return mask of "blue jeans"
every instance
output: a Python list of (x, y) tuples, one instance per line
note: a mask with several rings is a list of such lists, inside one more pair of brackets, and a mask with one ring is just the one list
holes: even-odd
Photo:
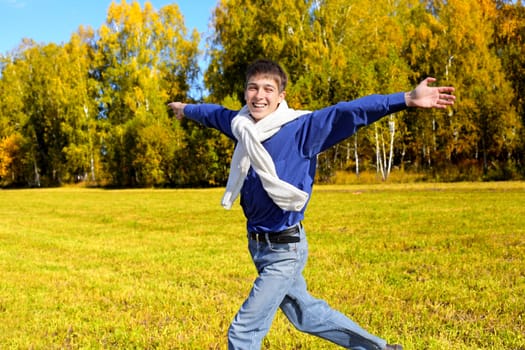
[(258, 276), (255, 281), (249, 295), (236, 315), (228, 331), (228, 350), (245, 350), (260, 349), (262, 341), (269, 329), (279, 306), (291, 323), (299, 330), (328, 340), (349, 349), (364, 350), (380, 350), (386, 348), (386, 341), (367, 332), (347, 317), (330, 307), (325, 301), (314, 298), (307, 291), (306, 283), (302, 274), (307, 260), (308, 246), (304, 229), (302, 227), (299, 234), (301, 239), (299, 243), (282, 244), (261, 242), (249, 239), (249, 250), (258, 272)]

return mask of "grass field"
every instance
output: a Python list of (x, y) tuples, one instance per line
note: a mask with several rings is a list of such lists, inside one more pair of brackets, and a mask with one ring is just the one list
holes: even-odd
[[(255, 275), (246, 247), (244, 220), (238, 204), (229, 212), (219, 206), (222, 189), (190, 190), (114, 190), (63, 188), (53, 189), (0, 191), (0, 349), (226, 349), (225, 334), (230, 321), (248, 292)], [(316, 186), (304, 223), (310, 242), (310, 257), (305, 274), (311, 294), (323, 298), (371, 332), (411, 349), (525, 349), (525, 182), (504, 183), (421, 184)], [(295, 331), (279, 312), (264, 344), (264, 349), (339, 349), (334, 345)]]

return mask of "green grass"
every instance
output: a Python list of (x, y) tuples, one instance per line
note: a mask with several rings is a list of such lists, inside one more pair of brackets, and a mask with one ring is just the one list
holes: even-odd
[[(0, 349), (225, 349), (227, 326), (250, 289), (255, 274), (246, 247), (244, 218), (238, 204), (229, 212), (220, 207), (221, 189), (191, 190), (114, 190), (64, 188), (33, 190), (0, 190)], [(500, 183), (420, 184), (319, 186), (315, 189), (305, 220), (310, 246), (310, 258), (305, 274), (312, 295), (321, 297), (371, 332), (392, 341), (404, 344), (406, 349), (525, 349), (525, 182)], [(298, 332), (279, 313), (264, 344), (264, 349), (338, 349), (335, 345)]]

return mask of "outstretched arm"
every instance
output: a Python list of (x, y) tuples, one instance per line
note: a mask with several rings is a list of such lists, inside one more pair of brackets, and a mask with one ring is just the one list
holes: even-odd
[(453, 105), (456, 97), (451, 94), (455, 89), (452, 87), (432, 87), (427, 84), (437, 81), (435, 78), (428, 77), (424, 80), (413, 90), (405, 94), (405, 102), (408, 107), (431, 108), (436, 108), (443, 109), (448, 106)]
[(177, 120), (181, 120), (185, 118), (192, 120), (205, 126), (206, 127), (210, 127), (218, 130), (234, 140), (231, 128), (231, 121), (238, 113), (238, 111), (227, 109), (219, 105), (213, 104), (199, 103), (195, 104), (189, 103), (177, 102), (170, 102), (167, 106), (172, 109), (174, 115)]

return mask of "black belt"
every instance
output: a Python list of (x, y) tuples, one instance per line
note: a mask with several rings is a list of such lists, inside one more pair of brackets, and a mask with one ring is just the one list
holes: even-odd
[(296, 236), (300, 232), (300, 228), (302, 227), (301, 223), (300, 223), (281, 231), (275, 232), (262, 233), (256, 232), (249, 232), (249, 239), (257, 241), (267, 243), (266, 236), (267, 234), (269, 242), (274, 243), (296, 243), (300, 241), (300, 237)]

